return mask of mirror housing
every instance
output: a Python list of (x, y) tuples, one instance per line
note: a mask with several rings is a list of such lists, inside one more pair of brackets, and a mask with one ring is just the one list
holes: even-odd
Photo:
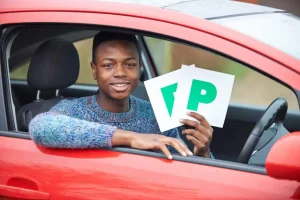
[(266, 165), (266, 170), (268, 175), (277, 179), (283, 179), (300, 181), (300, 132), (295, 132), (286, 135), (278, 140), (271, 149), (267, 157), (265, 167)]

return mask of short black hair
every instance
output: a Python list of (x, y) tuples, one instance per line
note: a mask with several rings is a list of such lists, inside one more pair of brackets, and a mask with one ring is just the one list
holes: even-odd
[(133, 43), (136, 47), (139, 55), (139, 59), (141, 59), (140, 54), (140, 49), (136, 38), (135, 35), (123, 33), (113, 32), (106, 31), (102, 31), (100, 32), (94, 36), (93, 42), (92, 53), (92, 60), (94, 64), (95, 62), (96, 56), (96, 52), (97, 48), (101, 43), (109, 41), (118, 40), (124, 40)]

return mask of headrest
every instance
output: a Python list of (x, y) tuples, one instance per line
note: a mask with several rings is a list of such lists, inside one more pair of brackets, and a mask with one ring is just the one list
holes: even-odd
[(76, 82), (79, 72), (79, 58), (78, 53), (74, 45), (70, 42), (65, 39), (61, 38), (54, 38), (46, 41), (39, 46), (36, 51), (31, 60), (28, 71), (27, 80), (28, 84), (32, 87), (38, 90), (56, 89), (60, 89), (68, 87)]

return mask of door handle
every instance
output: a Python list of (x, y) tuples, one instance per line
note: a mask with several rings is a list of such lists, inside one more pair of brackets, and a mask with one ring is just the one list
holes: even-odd
[(0, 196), (9, 197), (19, 198), (26, 199), (33, 199), (42, 200), (46, 200), (50, 199), (50, 195), (47, 193), (42, 192), (34, 190), (27, 189), (16, 187), (8, 186), (4, 185), (0, 185)]

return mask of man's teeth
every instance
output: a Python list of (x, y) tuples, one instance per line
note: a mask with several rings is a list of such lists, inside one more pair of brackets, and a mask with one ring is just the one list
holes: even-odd
[(122, 87), (128, 85), (126, 84), (112, 84), (117, 87)]

